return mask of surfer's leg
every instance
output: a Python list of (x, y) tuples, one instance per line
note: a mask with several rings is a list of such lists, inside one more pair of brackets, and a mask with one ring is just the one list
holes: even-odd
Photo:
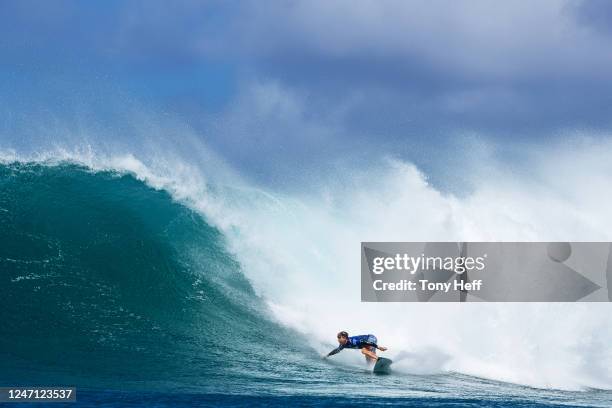
[(367, 362), (372, 364), (376, 362), (377, 361), (376, 350), (372, 347), (365, 347), (361, 349), (362, 355), (363, 353), (365, 357)]

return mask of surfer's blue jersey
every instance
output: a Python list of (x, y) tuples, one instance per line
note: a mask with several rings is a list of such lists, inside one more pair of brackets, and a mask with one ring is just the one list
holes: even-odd
[(374, 349), (378, 348), (377, 343), (377, 337), (371, 334), (366, 335), (361, 335), (348, 337), (348, 341), (345, 345), (341, 345), (335, 349), (331, 351), (328, 355), (329, 356), (336, 354), (345, 348), (360, 349), (366, 347), (370, 348), (373, 347)]

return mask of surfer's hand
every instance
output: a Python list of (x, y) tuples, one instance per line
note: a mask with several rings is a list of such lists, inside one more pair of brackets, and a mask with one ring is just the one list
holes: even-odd
[(382, 351), (386, 351), (388, 349), (385, 347), (379, 346), (378, 349)]

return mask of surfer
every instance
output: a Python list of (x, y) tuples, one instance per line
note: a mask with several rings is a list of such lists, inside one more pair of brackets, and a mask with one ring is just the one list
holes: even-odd
[(371, 334), (354, 336), (349, 337), (348, 333), (346, 331), (342, 331), (337, 334), (337, 338), (339, 345), (338, 347), (327, 354), (325, 358), (336, 354), (345, 348), (357, 349), (361, 349), (361, 351), (364, 355), (367, 361), (372, 363), (377, 361), (378, 357), (376, 354), (376, 349), (384, 351), (388, 348), (377, 345), (377, 337)]

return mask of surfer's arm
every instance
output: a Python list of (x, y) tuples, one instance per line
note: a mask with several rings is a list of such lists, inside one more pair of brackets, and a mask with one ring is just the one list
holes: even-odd
[(328, 357), (334, 355), (338, 353), (345, 347), (342, 346), (340, 346), (335, 349), (329, 352), (326, 357)]

